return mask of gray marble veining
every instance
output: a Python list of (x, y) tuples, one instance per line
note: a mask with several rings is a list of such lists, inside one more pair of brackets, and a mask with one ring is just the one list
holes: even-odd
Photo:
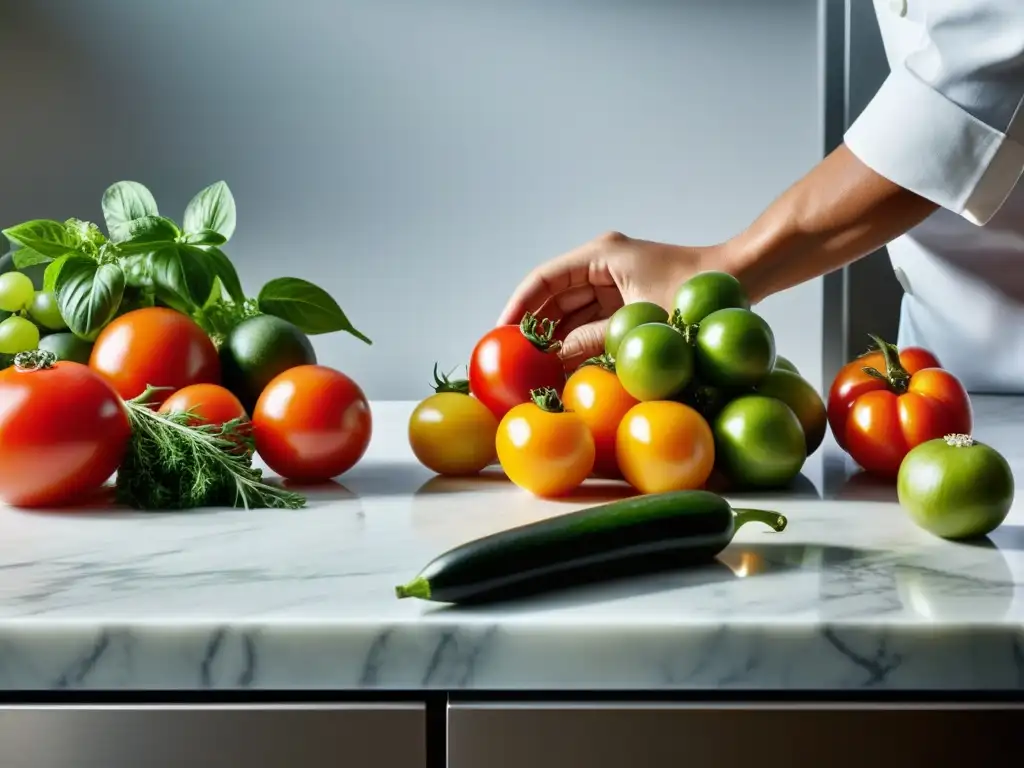
[[(613, 497), (615, 485), (596, 485), (572, 502), (535, 501), (495, 474), (473, 481), (436, 480), (415, 464), (404, 440), (409, 403), (376, 403), (376, 434), (367, 458), (338, 485), (312, 491), (308, 508), (295, 511), (209, 510), (168, 514), (145, 514), (98, 508), (59, 515), (0, 508), (0, 690), (306, 689), (717, 689), (1023, 689), (1024, 680), (1024, 502), (985, 546), (944, 543), (915, 528), (897, 507), (893, 490), (864, 480), (825, 451), (808, 462), (803, 483), (792, 492), (742, 499), (785, 512), (791, 526), (780, 535), (747, 525), (717, 563), (705, 568), (597, 585), (500, 606), (460, 609), (395, 599), (392, 591), (440, 551), (469, 538)], [(1020, 477), (1024, 456), (1018, 434), (1024, 425), (1024, 399), (976, 398), (977, 436), (1004, 451)]]

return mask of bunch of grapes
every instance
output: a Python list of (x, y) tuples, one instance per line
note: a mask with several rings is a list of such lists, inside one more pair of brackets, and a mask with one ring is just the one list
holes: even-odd
[(66, 329), (66, 324), (61, 316), (53, 293), (45, 291), (36, 291), (30, 278), (21, 272), (11, 271), (0, 275), (0, 313), (10, 315), (0, 322), (0, 354), (11, 355), (37, 348), (40, 340), (40, 328), (53, 331)]

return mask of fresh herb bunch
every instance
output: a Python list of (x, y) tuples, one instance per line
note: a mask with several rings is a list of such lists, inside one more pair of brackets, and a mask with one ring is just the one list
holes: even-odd
[(157, 389), (150, 387), (139, 397), (126, 402), (132, 433), (127, 452), (117, 474), (116, 497), (119, 502), (137, 509), (154, 510), (175, 510), (214, 506), (298, 509), (306, 504), (302, 495), (265, 483), (261, 470), (252, 466), (252, 440), (246, 420), (235, 419), (222, 425), (195, 423), (197, 416), (189, 412), (161, 413), (154, 409), (151, 400)]

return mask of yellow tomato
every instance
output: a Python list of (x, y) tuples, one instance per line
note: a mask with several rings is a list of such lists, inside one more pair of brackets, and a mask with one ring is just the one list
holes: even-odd
[(595, 458), (595, 443), (588, 427), (578, 414), (566, 411), (554, 390), (547, 390), (544, 394), (534, 393), (534, 402), (521, 404), (510, 410), (500, 422), (496, 440), (497, 455), (503, 469), (512, 482), (537, 496), (553, 497), (566, 495), (580, 486), (593, 470)]
[(715, 455), (713, 434), (708, 424), (697, 411), (681, 403), (665, 401), (651, 401), (637, 404), (626, 414), (618, 428), (616, 446), (618, 464), (627, 482), (643, 493), (659, 493), (671, 491), (700, 489), (705, 485), (714, 467)]
[(411, 415), (408, 431), (410, 445), (417, 459), (430, 470), (444, 476), (464, 476), (476, 474), (496, 460), (495, 437), (498, 427), (498, 421), (488, 408), (471, 395), (454, 392), (441, 392), (428, 397), (418, 405)]
[(596, 453), (594, 472), (605, 477), (621, 477), (616, 458), (616, 438), (619, 425), (625, 414), (639, 402), (626, 392), (615, 373), (599, 365), (586, 365), (573, 373), (565, 384), (563, 398), (565, 407), (579, 416), (589, 428), (595, 441)]

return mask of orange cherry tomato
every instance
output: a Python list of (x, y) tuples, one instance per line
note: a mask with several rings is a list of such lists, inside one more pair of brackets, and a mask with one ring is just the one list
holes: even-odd
[(496, 440), (497, 455), (503, 469), (512, 482), (537, 496), (544, 497), (564, 496), (579, 487), (592, 472), (596, 455), (594, 439), (587, 425), (579, 415), (565, 410), (556, 390), (550, 388), (532, 391), (533, 402), (520, 404), (508, 411), (499, 424)]
[(681, 490), (702, 489), (711, 475), (715, 461), (714, 437), (710, 426), (698, 412), (685, 404), (669, 401), (650, 401), (637, 404), (627, 413), (618, 427), (616, 444), (618, 464), (627, 482), (642, 493), (658, 493)]
[(616, 459), (616, 438), (619, 425), (627, 412), (639, 402), (625, 391), (616, 373), (600, 365), (585, 365), (574, 372), (565, 384), (563, 398), (566, 409), (576, 413), (589, 428), (595, 442), (596, 453), (594, 473), (604, 477), (617, 478), (622, 476)]
[(247, 413), (238, 398), (226, 388), (213, 384), (194, 384), (178, 390), (162, 403), (159, 409), (160, 413), (189, 413), (192, 417), (187, 422), (193, 426), (205, 424), (220, 426), (236, 419), (243, 420), (236, 431), (236, 435), (243, 438), (251, 433), (251, 425)]

